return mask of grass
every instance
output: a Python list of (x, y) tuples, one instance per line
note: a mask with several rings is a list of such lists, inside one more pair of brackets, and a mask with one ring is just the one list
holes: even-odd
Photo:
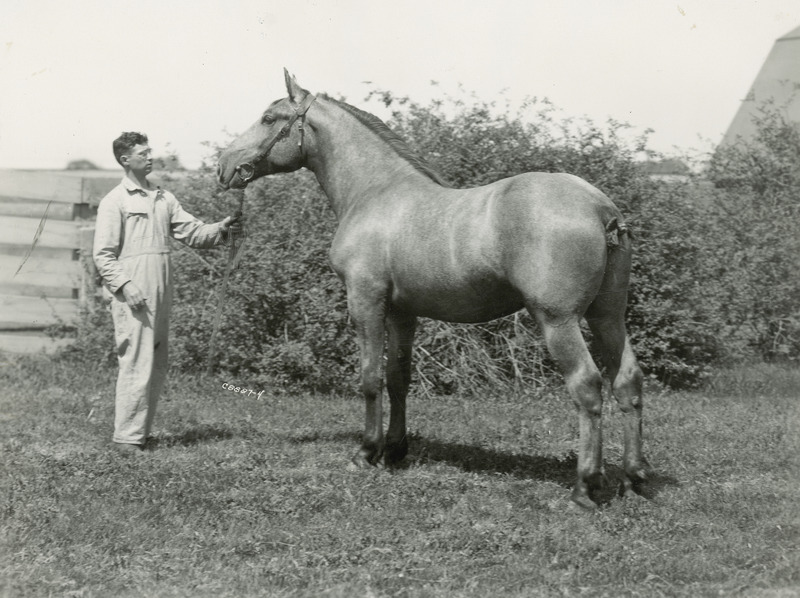
[[(576, 424), (574, 412), (561, 391), (531, 396), (411, 397), (409, 411), (412, 446), (406, 465), (398, 470), (350, 471), (345, 467), (359, 440), (364, 406), (354, 397), (296, 395), (266, 390), (260, 401), (223, 390), (223, 381), (251, 388), (248, 380), (173, 376), (157, 418), (158, 433), (151, 449), (136, 459), (109, 452), (114, 372), (28, 358), (0, 369), (0, 596), (161, 596), (328, 596), (482, 597), (487, 596), (800, 596), (800, 510), (797, 496), (800, 467), (800, 371), (765, 368), (716, 375), (708, 392), (649, 392), (646, 407), (646, 450), (658, 473), (640, 501), (619, 499), (612, 483), (595, 513), (570, 509), (569, 490), (574, 477)], [(612, 402), (607, 403), (605, 455), (609, 477), (617, 476), (621, 454), (620, 415)]]

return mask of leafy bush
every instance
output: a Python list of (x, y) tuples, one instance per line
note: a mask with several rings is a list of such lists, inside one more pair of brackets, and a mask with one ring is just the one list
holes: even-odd
[(720, 325), (719, 290), (715, 285), (717, 264), (726, 258), (708, 249), (714, 237), (697, 188), (690, 182), (652, 184), (647, 194), (629, 205), (630, 215), (635, 224), (634, 255), (627, 319), (629, 334), (643, 368), (652, 378), (673, 387), (694, 386), (702, 382), (709, 373), (710, 367), (724, 356), (724, 350), (717, 333)]
[[(216, 357), (219, 367), (236, 374), (246, 373), (262, 383), (293, 384), (325, 392), (352, 379), (355, 362), (355, 344), (349, 330), (344, 288), (332, 272), (327, 255), (335, 224), (324, 197), (313, 176), (308, 171), (260, 180), (248, 187), (244, 201), (247, 235), (240, 268), (232, 273), (226, 294)], [(206, 364), (208, 344), (217, 308), (219, 283), (228, 264), (228, 249), (221, 248), (198, 253), (187, 248), (175, 252), (175, 298), (173, 310), (174, 366), (184, 370)], [(237, 199), (220, 192), (208, 172), (186, 179), (183, 196), (186, 209), (213, 221), (233, 212)]]
[[(651, 378), (673, 386), (692, 386), (704, 381), (713, 365), (755, 355), (766, 359), (798, 357), (798, 205), (800, 149), (796, 131), (772, 113), (761, 122), (762, 136), (757, 149), (746, 144), (719, 152), (709, 166), (709, 182), (657, 183), (646, 176), (636, 162), (637, 153), (647, 150), (647, 132), (632, 139), (629, 127), (611, 120), (603, 128), (589, 121), (557, 120), (555, 108), (545, 101), (529, 100), (513, 115), (493, 104), (447, 99), (424, 106), (380, 90), (370, 94), (394, 110), (389, 124), (456, 187), (475, 186), (526, 171), (570, 172), (586, 179), (615, 200), (633, 229), (635, 253), (628, 316), (629, 332), (642, 365)], [(336, 222), (312, 174), (304, 171), (257, 181), (248, 187), (244, 200), (248, 237), (241, 268), (231, 275), (215, 360), (220, 368), (237, 375), (246, 375), (260, 383), (300, 387), (322, 391), (356, 387), (358, 366), (354, 339), (349, 327), (344, 287), (328, 265), (328, 251)], [(555, 372), (530, 317), (523, 312), (484, 325), (465, 326), (423, 320), (417, 336), (415, 373), (425, 392), (464, 392), (490, 384), (531, 388), (549, 383)], [(228, 262), (228, 249), (194, 251), (175, 244), (175, 288), (171, 348), (172, 366), (186, 372), (206, 368), (209, 341), (218, 304), (217, 289)], [(220, 191), (209, 168), (176, 178), (168, 184), (189, 211), (209, 222), (219, 220), (236, 209), (237, 195)], [(96, 342), (96, 334), (84, 334), (85, 342)]]
[(110, 311), (100, 299), (99, 296), (89, 301), (89, 305), (82, 308), (79, 314), (79, 325), (75, 327), (68, 323), (61, 321), (45, 330), (46, 334), (52, 338), (74, 338), (74, 342), (63, 347), (58, 354), (58, 358), (68, 362), (78, 362), (102, 370), (117, 366), (113, 323), (111, 318)]
[[(474, 186), (526, 171), (568, 172), (584, 178), (608, 195), (622, 210), (635, 235), (635, 258), (628, 316), (629, 331), (644, 369), (655, 379), (674, 386), (698, 384), (723, 351), (714, 333), (714, 306), (700, 299), (706, 292), (697, 282), (707, 279), (707, 262), (701, 258), (707, 237), (705, 220), (693, 186), (656, 183), (645, 176), (634, 157), (647, 149), (647, 132), (630, 140), (628, 126), (610, 120), (604, 129), (589, 121), (555, 120), (556, 109), (546, 101), (530, 100), (514, 116), (497, 111), (495, 104), (454, 102), (423, 107), (383, 91), (378, 95), (388, 105), (398, 102), (404, 109), (393, 114), (393, 125), (457, 187)], [(469, 367), (460, 368), (460, 377), (468, 377), (468, 372), (486, 370), (478, 366), (489, 358), (513, 365), (494, 368), (487, 381), (512, 380), (530, 385), (549, 381), (553, 369), (541, 342), (526, 342), (523, 347), (508, 341), (532, 336), (520, 333), (519, 324), (529, 329), (534, 325), (530, 318), (515, 316), (487, 326), (457, 328), (464, 344), (469, 337), (484, 350), (475, 352)], [(422, 335), (423, 344), (431, 336), (452, 336), (450, 325), (431, 322), (432, 332)]]
[(713, 221), (721, 223), (716, 240), (718, 251), (725, 253), (724, 265), (717, 274), (724, 293), (721, 308), (724, 314), (724, 336), (732, 351), (739, 356), (757, 355), (767, 361), (796, 361), (800, 355), (800, 128), (786, 119), (786, 111), (767, 103), (756, 120), (758, 134), (755, 139), (718, 149), (709, 165), (708, 176), (716, 185), (709, 212)]

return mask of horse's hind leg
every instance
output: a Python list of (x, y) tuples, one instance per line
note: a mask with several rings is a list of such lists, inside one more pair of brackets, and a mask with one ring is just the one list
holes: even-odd
[(406, 456), (408, 449), (408, 440), (406, 434), (406, 398), (411, 380), (412, 355), (413, 343), (416, 326), (416, 317), (392, 310), (387, 317), (388, 344), (386, 373), (387, 389), (390, 400), (390, 417), (384, 453), (387, 464), (397, 463)]
[(642, 448), (642, 397), (643, 375), (632, 349), (626, 332), (622, 314), (603, 315), (600, 307), (594, 304), (587, 314), (587, 321), (594, 336), (598, 341), (610, 381), (612, 392), (619, 405), (624, 417), (624, 444), (623, 463), (624, 475), (621, 488), (625, 496), (631, 496), (638, 484), (645, 479), (650, 471), (650, 467), (643, 455)]
[(579, 443), (577, 480), (572, 495), (572, 501), (585, 508), (597, 507), (590, 494), (601, 486), (604, 476), (602, 464), (602, 381), (600, 373), (590, 354), (580, 331), (578, 317), (550, 318), (540, 313), (535, 313), (542, 328), (547, 346), (551, 354), (561, 367), (569, 393), (577, 408), (579, 419)]

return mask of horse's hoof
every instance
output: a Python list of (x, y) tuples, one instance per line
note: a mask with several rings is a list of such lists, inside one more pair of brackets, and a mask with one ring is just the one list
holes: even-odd
[(633, 503), (637, 503), (645, 504), (648, 502), (647, 498), (637, 492), (633, 489), (627, 489), (622, 493), (622, 497), (625, 501)]
[(574, 494), (571, 498), (570, 505), (574, 511), (585, 512), (590, 512), (598, 510), (598, 505), (592, 500), (587, 496), (574, 496)]
[(646, 460), (642, 458), (641, 462), (625, 467), (625, 475), (631, 480), (635, 482), (633, 483), (643, 482), (654, 475), (654, 470)]
[(627, 498), (631, 498), (640, 496), (642, 487), (654, 474), (653, 468), (643, 459), (641, 462), (625, 468), (624, 476), (620, 483), (619, 491), (619, 495)]
[(348, 470), (355, 471), (355, 470), (366, 469), (372, 468), (374, 465), (363, 452), (360, 451), (352, 457), (351, 461), (348, 465)]
[(408, 450), (408, 443), (405, 439), (399, 443), (393, 444), (387, 444), (384, 453), (384, 460), (387, 466), (392, 466), (399, 463), (407, 456)]
[(576, 489), (572, 491), (571, 500), (571, 504), (580, 508), (584, 511), (595, 511), (599, 506), (584, 492)]
[(609, 479), (606, 475), (604, 471), (600, 471), (588, 476), (585, 480), (589, 493), (607, 488), (609, 484)]
[(626, 473), (624, 477), (620, 480), (619, 487), (619, 495), (627, 499), (638, 499), (642, 498), (641, 493), (641, 488), (645, 485), (648, 475), (652, 475), (652, 470), (639, 470), (633, 473)]

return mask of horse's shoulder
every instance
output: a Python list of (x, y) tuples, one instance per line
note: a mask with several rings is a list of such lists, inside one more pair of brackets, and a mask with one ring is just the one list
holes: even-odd
[(329, 251), (329, 259), (337, 273), (341, 273), (352, 268), (356, 262), (374, 260), (382, 245), (375, 231), (369, 231), (361, 227), (339, 225), (333, 237)]

